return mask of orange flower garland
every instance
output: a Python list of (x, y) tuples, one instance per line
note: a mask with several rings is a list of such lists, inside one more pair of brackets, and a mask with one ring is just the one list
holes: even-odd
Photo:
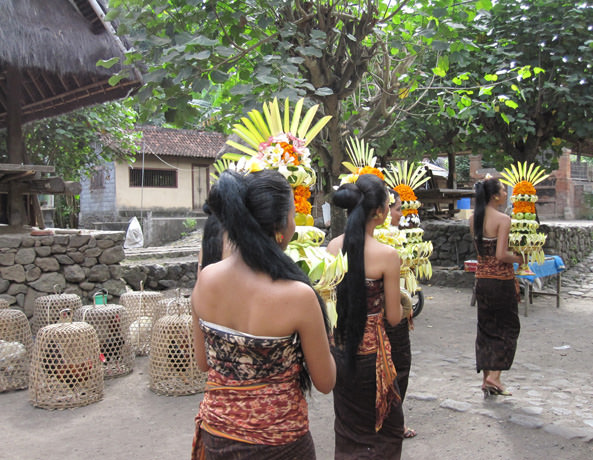
[(517, 201), (513, 204), (513, 212), (514, 214), (521, 213), (535, 213), (535, 204), (531, 202)]
[(365, 166), (361, 168), (360, 167), (357, 173), (359, 176), (365, 174), (373, 174), (380, 178), (382, 180), (384, 180), (384, 175), (379, 169), (369, 166)]
[(407, 210), (402, 210), (402, 214), (403, 216), (407, 216), (413, 214), (418, 214), (418, 210), (416, 209), (405, 209)]
[(516, 184), (513, 189), (513, 195), (525, 194), (530, 195), (534, 195), (536, 194), (536, 190), (532, 183), (527, 181), (521, 181)]
[(310, 188), (300, 185), (294, 188), (294, 193), (295, 209), (297, 213), (301, 213), (307, 215), (311, 213), (312, 205), (308, 200), (311, 195)]
[(291, 163), (297, 167), (300, 163), (299, 158), (297, 153), (296, 153), (293, 145), (286, 142), (279, 142), (280, 146), (282, 147), (284, 152), (282, 155), (282, 159), (287, 163), (289, 162), (292, 157), (293, 163)]
[(409, 185), (403, 184), (399, 184), (399, 185), (394, 188), (394, 189), (399, 195), (402, 202), (407, 201), (414, 201), (418, 200), (413, 190)]

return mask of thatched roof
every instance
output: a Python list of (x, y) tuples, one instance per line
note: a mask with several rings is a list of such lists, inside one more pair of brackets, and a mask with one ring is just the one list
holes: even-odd
[(104, 23), (102, 19), (105, 13), (104, 0), (1, 0), (0, 8), (0, 128), (6, 127), (6, 96), (8, 91), (6, 75), (8, 66), (16, 67), (20, 70), (23, 87), (22, 121), (26, 122), (67, 112), (74, 109), (123, 97), (140, 84), (139, 74), (130, 68), (130, 78), (122, 81), (117, 86), (111, 86), (108, 82), (109, 77), (121, 69), (119, 64), (108, 70), (95, 65), (99, 59), (107, 60), (117, 56), (123, 58), (124, 46), (109, 23)]

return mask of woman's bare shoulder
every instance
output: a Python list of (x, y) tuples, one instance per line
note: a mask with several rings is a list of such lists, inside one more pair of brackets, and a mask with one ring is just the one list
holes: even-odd
[(334, 238), (328, 243), (327, 247), (327, 251), (332, 254), (337, 254), (338, 252), (343, 246), (344, 235), (343, 234)]

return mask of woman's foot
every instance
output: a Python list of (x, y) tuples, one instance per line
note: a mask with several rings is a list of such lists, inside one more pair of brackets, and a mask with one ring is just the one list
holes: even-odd
[(503, 396), (512, 396), (512, 393), (508, 391), (504, 388), (500, 382), (494, 383), (491, 381), (485, 380), (483, 383), (481, 388), (484, 394), (484, 397), (487, 398), (490, 396), (494, 396), (498, 395)]
[(412, 438), (416, 436), (417, 434), (415, 430), (409, 427), (404, 427), (404, 433), (403, 437), (407, 439), (408, 438)]

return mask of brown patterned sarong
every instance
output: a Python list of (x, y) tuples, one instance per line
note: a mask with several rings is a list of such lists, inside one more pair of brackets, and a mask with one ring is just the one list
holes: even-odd
[(207, 456), (208, 460), (315, 460), (316, 458), (313, 440), (310, 432), (293, 442), (284, 445), (276, 446), (247, 444), (232, 441), (225, 438), (212, 435), (204, 430), (201, 435), (205, 446), (208, 452)]
[(375, 408), (376, 412), (375, 431), (380, 431), (383, 421), (388, 414), (393, 402), (400, 403), (401, 399), (399, 392), (395, 385), (397, 374), (391, 358), (391, 346), (387, 336), (383, 322), (383, 315), (380, 313), (367, 317), (363, 339), (358, 351), (358, 355), (367, 355), (374, 354), (376, 358), (375, 375), (376, 373), (376, 389)]
[(477, 304), (477, 333), (475, 346), (476, 352), (476, 366), (477, 372), (484, 370), (509, 370), (513, 362), (520, 330), (520, 324), (518, 312), (518, 284), (515, 278), (512, 264), (500, 262), (495, 258), (497, 238), (484, 238), (482, 250), (478, 257), (478, 265), (476, 273), (476, 284), (475, 289)]
[(386, 331), (391, 347), (391, 354), (393, 363), (397, 372), (397, 383), (402, 401), (404, 400), (407, 391), (409, 375), (411, 367), (411, 355), (410, 330), (410, 324), (408, 319), (404, 318), (397, 326), (391, 326), (385, 322)]
[[(201, 321), (200, 326), (205, 334), (208, 361), (210, 366), (205, 392), (196, 421), (196, 429), (192, 452), (192, 460), (211, 458), (234, 458), (223, 456), (230, 452), (254, 452), (252, 457), (241, 456), (240, 458), (276, 458), (272, 452), (293, 452), (302, 451), (302, 455), (295, 458), (314, 459), (314, 447), (309, 445), (306, 437), (309, 432), (308, 412), (307, 403), (300, 385), (299, 377), (303, 363), (302, 350), (297, 336), (274, 338), (253, 336)], [(270, 450), (270, 457), (260, 453)], [(212, 453), (207, 440), (215, 447)]]
[(349, 459), (356, 460), (360, 459), (395, 460), (400, 459), (404, 428), (404, 418), (396, 379), (397, 375), (391, 357), (391, 347), (386, 334), (383, 320), (384, 296), (382, 280), (366, 280), (368, 312), (364, 335), (357, 354), (354, 369), (348, 365), (348, 358), (340, 347), (332, 347), (332, 352), (336, 361), (337, 371), (337, 380), (333, 392), (335, 417), (335, 460)]

